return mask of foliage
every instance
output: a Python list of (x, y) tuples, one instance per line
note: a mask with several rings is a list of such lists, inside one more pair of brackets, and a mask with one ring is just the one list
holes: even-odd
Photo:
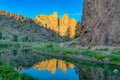
[(35, 79), (31, 76), (30, 76), (27, 74), (22, 74), (20, 75), (21, 79), (22, 80), (37, 80)]
[(21, 80), (21, 79), (18, 73), (17, 72), (13, 70), (14, 69), (4, 64), (0, 64), (0, 78), (3, 80)]
[(2, 33), (0, 31), (0, 41), (2, 38)]
[(29, 41), (29, 40), (28, 36), (24, 36), (26, 37), (23, 37), (22, 41), (24, 42)]
[(18, 40), (18, 39), (17, 35), (13, 35), (13, 41), (17, 42)]
[(23, 74), (19, 75), (19, 73), (13, 69), (13, 68), (6, 64), (3, 64), (1, 61), (0, 64), (0, 80), (36, 80), (34, 78), (26, 74)]
[(108, 51), (108, 48), (102, 48), (98, 49), (95, 50), (105, 51)]

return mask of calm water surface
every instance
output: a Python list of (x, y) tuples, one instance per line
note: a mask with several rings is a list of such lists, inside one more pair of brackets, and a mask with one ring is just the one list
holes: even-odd
[(12, 50), (6, 51), (8, 50), (3, 51), (5, 50), (0, 50), (0, 61), (6, 62), (10, 62), (11, 65), (17, 68), (21, 67), (21, 66), (26, 68), (25, 70), (21, 69), (20, 72), (20, 74), (26, 73), (34, 77), (34, 78), (38, 78), (40, 80), (120, 80), (120, 67), (114, 67), (116, 66), (112, 67), (108, 66), (100, 67), (93, 65), (94, 66), (84, 65), (84, 66), (80, 64), (79, 63), (79, 67), (78, 65), (76, 70), (76, 68), (67, 68), (66, 72), (64, 72), (58, 67), (56, 67), (56, 71), (53, 75), (50, 70), (44, 69), (45, 70), (40, 70), (33, 68), (33, 65), (39, 62), (43, 62), (42, 61), (50, 58), (47, 57), (42, 55), (39, 55), (35, 52), (29, 49), (27, 50), (28, 49), (24, 49), (22, 50)]
[(20, 71), (21, 75), (22, 73), (26, 73), (30, 75), (35, 78), (39, 79), (40, 80), (79, 80), (79, 76), (75, 71), (75, 69), (68, 69), (66, 73), (63, 73), (60, 68), (58, 68), (56, 69), (56, 73), (54, 74), (53, 75), (50, 71), (46, 70), (37, 70), (33, 68), (28, 68), (30, 69)]

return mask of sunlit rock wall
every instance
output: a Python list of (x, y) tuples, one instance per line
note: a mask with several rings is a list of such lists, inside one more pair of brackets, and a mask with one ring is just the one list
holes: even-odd
[(57, 12), (54, 12), (54, 13), (48, 16), (46, 15), (40, 15), (36, 16), (35, 21), (37, 23), (40, 25), (41, 25), (49, 29), (53, 30), (59, 34), (61, 36), (67, 36), (71, 38), (75, 38), (74, 37), (76, 33), (75, 31), (76, 29), (76, 25), (77, 23), (75, 19), (71, 18), (69, 18), (68, 14), (64, 14), (64, 16), (63, 17), (59, 19), (58, 16)]

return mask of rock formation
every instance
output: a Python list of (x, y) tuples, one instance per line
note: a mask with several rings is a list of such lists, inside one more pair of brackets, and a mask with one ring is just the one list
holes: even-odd
[[(3, 11), (0, 11), (0, 39), (4, 40), (15, 41), (27, 41), (31, 42), (36, 41), (48, 42), (49, 40), (49, 42), (53, 41), (51, 42), (56, 41), (54, 42), (58, 41), (57, 42), (63, 41), (63, 38), (56, 33), (55, 31), (45, 28), (44, 27), (37, 24), (32, 19), (24, 17), (21, 15), (11, 13)], [(58, 18), (53, 15), (49, 15), (51, 16), (51, 19), (48, 20), (53, 21), (52, 20), (54, 21), (49, 23), (51, 25), (53, 25), (53, 23), (56, 27), (57, 23), (55, 22), (57, 20), (54, 20)], [(58, 39), (57, 37), (59, 37), (59, 41)], [(49, 19), (45, 19), (47, 20)], [(56, 23), (56, 25), (54, 24)]]
[(58, 32), (58, 17), (56, 12), (55, 12), (49, 16), (45, 15), (40, 15), (36, 16), (35, 21), (37, 23), (47, 28), (51, 28), (50, 29), (55, 31)]
[(58, 67), (62, 70), (62, 72), (66, 73), (64, 72), (66, 72), (68, 68), (72, 68), (76, 67), (72, 64), (61, 60), (54, 59), (50, 59), (52, 60), (46, 60), (38, 63), (33, 66), (35, 69), (42, 70), (46, 70), (51, 71), (52, 74), (55, 74), (57, 66)]
[(120, 45), (120, 8), (119, 10), (120, 6), (120, 0), (85, 0), (84, 4), (84, 8), (82, 24), (81, 31), (82, 31), (81, 33), (81, 37), (79, 41), (79, 44), (84, 46), (88, 46), (105, 45), (113, 46)]
[(68, 14), (64, 14), (64, 15), (60, 20), (58, 17), (57, 12), (55, 12), (49, 16), (44, 15), (40, 15), (36, 16), (35, 21), (37, 23), (45, 27), (55, 31), (56, 32), (61, 36), (66, 36), (72, 38), (74, 38), (75, 34), (76, 25), (77, 23), (75, 19), (71, 18), (69, 18)]
[(68, 15), (69, 14), (64, 14), (64, 16), (60, 19), (59, 24), (59, 32), (61, 36), (69, 36), (70, 38), (74, 38), (74, 37), (76, 33), (75, 34), (76, 26), (77, 23), (75, 19), (70, 19)]

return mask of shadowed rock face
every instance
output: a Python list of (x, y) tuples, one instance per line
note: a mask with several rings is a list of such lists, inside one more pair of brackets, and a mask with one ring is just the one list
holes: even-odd
[(90, 46), (101, 45), (106, 45), (113, 46), (120, 45), (120, 8), (119, 10), (120, 6), (120, 0), (85, 0), (84, 5), (83, 20), (81, 30), (82, 28), (81, 37), (79, 41), (79, 44), (85, 46), (92, 45)]

